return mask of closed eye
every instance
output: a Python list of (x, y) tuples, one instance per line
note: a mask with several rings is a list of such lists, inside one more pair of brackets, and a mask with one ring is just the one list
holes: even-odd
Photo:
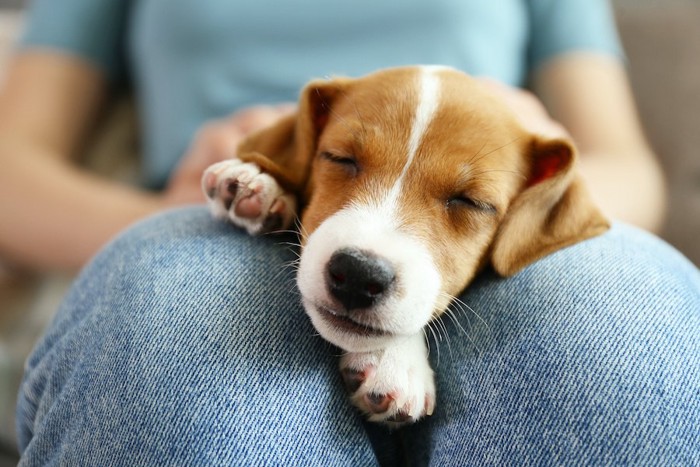
[(497, 209), (492, 204), (482, 201), (463, 195), (455, 195), (447, 200), (446, 205), (449, 209), (464, 208), (478, 211), (490, 214), (497, 214)]
[(352, 155), (341, 155), (326, 151), (322, 151), (319, 155), (321, 158), (340, 166), (350, 174), (350, 175), (355, 176), (359, 171), (359, 165), (357, 159)]

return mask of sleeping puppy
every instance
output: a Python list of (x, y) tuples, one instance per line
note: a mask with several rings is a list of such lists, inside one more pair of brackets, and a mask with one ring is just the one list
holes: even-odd
[(507, 277), (547, 254), (605, 231), (609, 224), (592, 203), (574, 171), (576, 153), (570, 141), (546, 138), (526, 132), (503, 103), (469, 75), (443, 67), (408, 67), (383, 70), (358, 79), (342, 78), (310, 82), (301, 94), (297, 113), (249, 137), (239, 146), (237, 158), (213, 165), (203, 174), (202, 185), (213, 213), (254, 234), (291, 227), (299, 209), (302, 246), (297, 282), (306, 312), (322, 337), (346, 351), (339, 364), (354, 404), (375, 421), (395, 425), (414, 421), (434, 411), (435, 387), (423, 332), (427, 322), (440, 315), (481, 269), (488, 266)]

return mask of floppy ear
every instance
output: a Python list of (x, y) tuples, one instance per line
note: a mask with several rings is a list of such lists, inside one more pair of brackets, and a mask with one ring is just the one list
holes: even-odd
[(273, 125), (253, 133), (240, 143), (237, 150), (237, 157), (243, 161), (256, 163), (266, 172), (273, 176), (284, 188), (305, 197), (306, 187), (310, 173), (311, 163), (315, 154), (318, 139), (328, 119), (332, 102), (347, 83), (347, 79), (336, 79), (330, 81), (322, 80), (311, 82), (302, 91), (297, 112), (281, 119)]
[(526, 187), (514, 200), (498, 230), (491, 252), (491, 261), (496, 272), (503, 276), (509, 276), (548, 254), (582, 240), (601, 234), (609, 228), (609, 222), (592, 202), (582, 181), (574, 172), (576, 153), (571, 143), (564, 139), (546, 140), (535, 137), (531, 145), (530, 172)]

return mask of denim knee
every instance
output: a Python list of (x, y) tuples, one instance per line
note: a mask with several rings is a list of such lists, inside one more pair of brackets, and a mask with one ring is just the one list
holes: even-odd
[(196, 208), (176, 211), (142, 222), (115, 240), (84, 270), (64, 302), (55, 321), (29, 360), (17, 414), (22, 448), (27, 459), (74, 461), (96, 464), (119, 459), (125, 464), (142, 464), (150, 461), (195, 464), (327, 459), (332, 463), (364, 464), (373, 457), (356, 415), (343, 395), (331, 349), (316, 336), (300, 305), (289, 264), (296, 255), (281, 243), (292, 239), (281, 237), (250, 238), (227, 224), (211, 220), (205, 209)]
[[(19, 404), (19, 429), (27, 464), (48, 459), (100, 463), (120, 457), (125, 464), (153, 461), (198, 464), (322, 459), (329, 464), (364, 465), (375, 461), (367, 440), (340, 387), (331, 348), (316, 335), (299, 304), (289, 264), (296, 255), (277, 243), (295, 240), (269, 236), (251, 239), (224, 223), (212, 222), (203, 209), (188, 209), (160, 216), (138, 225), (116, 240), (81, 274), (50, 329), (31, 357)], [(700, 282), (697, 269), (659, 239), (618, 224), (610, 233), (553, 254), (511, 278), (503, 279), (486, 272), (467, 290), (451, 313), (432, 325), (431, 358), (438, 378), (438, 407), (433, 417), (400, 433), (413, 439), (408, 450), (438, 464), (476, 464), (486, 462), (686, 462), (697, 452), (700, 410), (697, 396), (699, 389)]]
[(700, 276), (696, 268), (677, 252), (653, 236), (623, 225), (617, 225), (607, 234), (553, 254), (507, 280), (485, 273), (462, 297), (463, 305), (458, 305), (434, 327), (431, 353), (438, 380), (438, 409), (424, 430), (430, 432), (432, 459), (450, 459), (465, 466), (491, 460), (495, 462), (578, 463), (585, 459), (594, 464), (619, 463), (691, 463), (697, 460), (700, 425)]

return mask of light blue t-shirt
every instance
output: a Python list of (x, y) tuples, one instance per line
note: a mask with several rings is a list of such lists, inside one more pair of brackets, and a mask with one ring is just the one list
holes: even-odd
[(23, 47), (49, 47), (80, 56), (101, 69), (114, 81), (127, 76), (137, 95), (141, 113), (145, 178), (152, 185), (162, 185), (187, 147), (195, 131), (204, 121), (225, 115), (248, 105), (294, 101), (304, 83), (313, 78), (335, 75), (358, 76), (384, 67), (411, 64), (446, 64), (476, 75), (487, 75), (514, 85), (526, 85), (529, 73), (551, 57), (571, 51), (586, 50), (617, 55), (621, 53), (610, 7), (606, 0), (259, 0), (35, 0), (23, 41)]

